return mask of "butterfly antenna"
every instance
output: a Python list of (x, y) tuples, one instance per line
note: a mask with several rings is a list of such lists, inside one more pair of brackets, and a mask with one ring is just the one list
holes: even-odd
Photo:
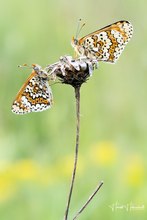
[[(84, 23), (81, 25), (81, 21), (82, 21), (82, 19), (80, 19), (78, 20), (77, 31), (76, 31), (75, 39), (77, 39), (80, 32), (80, 33), (83, 27), (85, 26), (85, 23)], [(80, 25), (81, 25), (81, 26)]]
[(25, 68), (23, 67), (27, 68), (26, 67), (30, 69), (33, 67), (27, 64), (22, 64), (24, 65), (18, 65), (19, 68)]

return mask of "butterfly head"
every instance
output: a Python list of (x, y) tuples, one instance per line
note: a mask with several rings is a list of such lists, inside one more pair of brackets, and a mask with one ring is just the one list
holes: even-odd
[(77, 29), (75, 37), (72, 38), (71, 44), (74, 49), (76, 53), (76, 54), (81, 55), (82, 53), (81, 49), (82, 51), (82, 47), (80, 45), (80, 40), (78, 40), (78, 37), (81, 31), (85, 24), (84, 22), (81, 26), (81, 18), (80, 20), (79, 18), (78, 23)]
[(41, 66), (40, 66), (37, 64), (32, 64), (32, 68), (35, 69), (33, 70), (37, 72), (41, 70)]
[(48, 79), (48, 75), (45, 69), (41, 69), (43, 68), (39, 65), (37, 64), (32, 64), (32, 67), (35, 73), (37, 73), (38, 76), (43, 79)]
[(81, 44), (80, 40), (78, 40), (78, 39), (73, 37), (71, 43), (71, 44), (74, 49), (76, 53), (76, 55), (83, 56), (84, 56), (84, 49), (82, 45)]
[(76, 53), (76, 56), (78, 53), (78, 55), (82, 54), (80, 52), (80, 47), (79, 40), (73, 37), (71, 43), (71, 44), (74, 49)]
[(73, 37), (71, 41), (72, 48), (73, 47), (76, 51), (76, 49), (79, 45), (79, 43), (78, 39)]

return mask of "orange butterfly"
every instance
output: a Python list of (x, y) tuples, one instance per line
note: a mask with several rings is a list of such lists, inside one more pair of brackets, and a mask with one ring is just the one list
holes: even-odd
[(112, 24), (101, 29), (91, 33), (80, 39), (73, 38), (71, 43), (73, 47), (78, 55), (83, 57), (84, 56), (91, 59), (95, 59), (98, 61), (103, 61), (113, 63), (115, 63), (121, 54), (127, 44), (131, 38), (133, 33), (133, 28), (130, 22), (126, 21), (119, 21), (117, 22)]
[(48, 83), (48, 78), (47, 74), (39, 65), (35, 64), (32, 65), (33, 69), (33, 70), (31, 74), (21, 88), (16, 97), (12, 105), (12, 112), (18, 114), (24, 114), (32, 112), (39, 112), (47, 109), (51, 107), (53, 103), (53, 98), (51, 89)]

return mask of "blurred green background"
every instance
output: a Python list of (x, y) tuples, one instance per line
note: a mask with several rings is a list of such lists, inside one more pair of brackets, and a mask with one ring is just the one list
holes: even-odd
[[(147, 176), (146, 172), (147, 166), (146, 158), (147, 152), (147, 15), (146, 10), (147, 4), (145, 0), (136, 1), (130, 0), (114, 0), (108, 1), (90, 0), (73, 1), (65, 0), (56, 1), (50, 0), (34, 0), (30, 1), (6, 0), (1, 2), (0, 13), (0, 70), (1, 74), (0, 87), (0, 219), (5, 220), (27, 220), (62, 219), (64, 214), (73, 163), (75, 139), (75, 102), (73, 89), (69, 86), (58, 84), (53, 85), (54, 105), (52, 109), (39, 113), (34, 113), (22, 116), (14, 115), (11, 111), (11, 104), (21, 86), (30, 73), (30, 70), (17, 68), (17, 65), (26, 63), (28, 64), (37, 63), (44, 67), (49, 64), (57, 61), (61, 55), (74, 54), (73, 50), (70, 45), (70, 40), (75, 33), (78, 19), (82, 18), (86, 25), (82, 30), (81, 37), (104, 26), (123, 19), (131, 21), (134, 27), (134, 35), (116, 65), (101, 63), (90, 79), (81, 89), (81, 123), (80, 146), (78, 170), (71, 207), (70, 220), (82, 205), (101, 179), (104, 183), (103, 187), (80, 217), (81, 220), (101, 219), (128, 220), (146, 219), (147, 191)], [(110, 206), (115, 208), (117, 204), (131, 207), (132, 203), (135, 207), (144, 205), (142, 210), (135, 209), (128, 212), (125, 208), (113, 211)]]

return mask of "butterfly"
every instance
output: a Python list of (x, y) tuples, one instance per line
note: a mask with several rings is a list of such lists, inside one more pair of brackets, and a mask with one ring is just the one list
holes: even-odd
[(51, 89), (48, 83), (48, 76), (45, 70), (41, 69), (41, 68), (39, 65), (35, 64), (32, 65), (33, 70), (32, 72), (21, 88), (12, 104), (12, 112), (18, 114), (24, 114), (32, 112), (38, 112), (43, 111), (51, 107), (53, 103), (53, 97)]
[(71, 43), (77, 54), (82, 57), (85, 57), (99, 61), (103, 61), (107, 62), (114, 63), (116, 62), (127, 44), (131, 38), (133, 33), (133, 27), (129, 21), (119, 21), (115, 23), (114, 23), (96, 31), (89, 34), (79, 39), (73, 37), (72, 41)]

